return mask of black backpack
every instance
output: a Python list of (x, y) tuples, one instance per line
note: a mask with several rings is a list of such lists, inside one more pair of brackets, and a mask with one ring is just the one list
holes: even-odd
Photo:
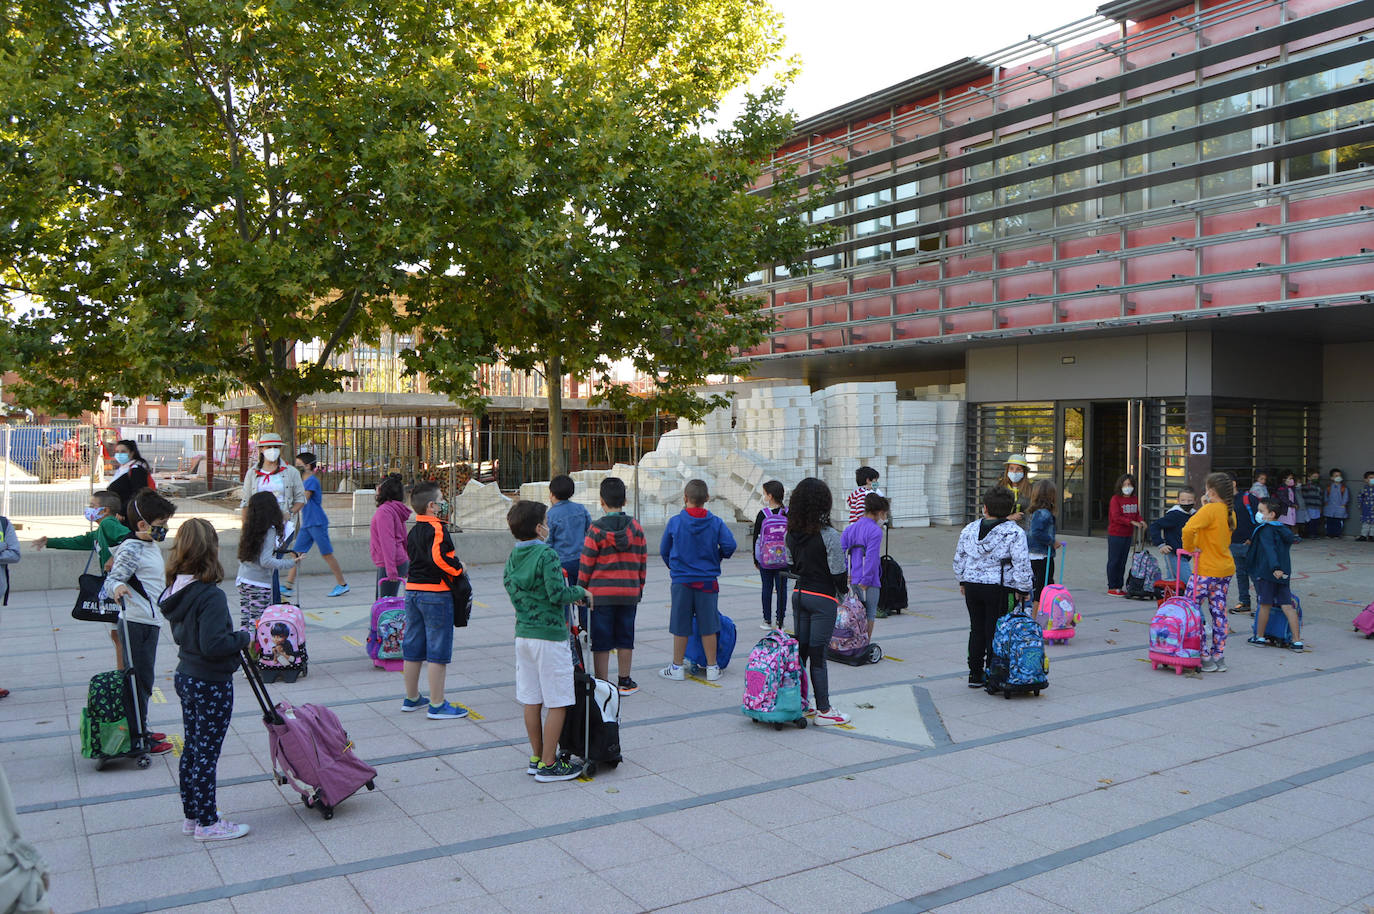
[(884, 542), (884, 554), (880, 561), (880, 586), (878, 609), (890, 615), (899, 613), (908, 607), (908, 594), (904, 574), (900, 565), (888, 553), (888, 541), (890, 533), (890, 522), (886, 527)]

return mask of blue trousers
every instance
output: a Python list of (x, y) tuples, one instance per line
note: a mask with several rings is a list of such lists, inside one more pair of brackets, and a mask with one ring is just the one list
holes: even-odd
[(762, 609), (763, 621), (767, 623), (773, 621), (774, 617), (772, 613), (774, 592), (776, 595), (776, 627), (782, 628), (785, 614), (788, 585), (788, 580), (784, 575), (782, 570), (759, 569), (762, 581)]
[(1235, 576), (1238, 589), (1238, 604), (1247, 607), (1251, 606), (1250, 589), (1251, 577), (1249, 573), (1247, 556), (1249, 547), (1244, 544), (1231, 544), (1230, 549), (1236, 569)]

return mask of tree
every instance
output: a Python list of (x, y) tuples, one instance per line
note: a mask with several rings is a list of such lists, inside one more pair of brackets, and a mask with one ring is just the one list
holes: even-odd
[[(548, 387), (551, 473), (564, 472), (561, 381), (568, 376), (591, 378), (594, 402), (604, 402), (635, 419), (660, 411), (694, 418), (726, 401), (722, 396), (700, 397), (692, 389), (728, 370), (734, 353), (761, 341), (773, 324), (758, 301), (732, 294), (760, 263), (793, 263), (821, 234), (804, 219), (804, 204), (791, 195), (752, 193), (764, 167), (791, 132), (792, 119), (780, 111), (781, 91), (776, 86), (750, 98), (738, 119), (708, 137), (721, 98), (774, 58), (781, 43), (776, 15), (766, 4), (752, 0), (658, 0), (642, 3), (596, 0), (553, 4), (528, 66), (476, 99), (471, 121), (438, 141), (459, 152), (447, 162), (455, 178), (480, 172), (486, 183), (476, 189), (490, 204), (444, 214), (443, 239), (405, 286), (420, 346), (406, 354), (409, 370), (426, 372), (432, 387), (479, 408), (483, 400), (472, 368), (499, 358), (518, 369), (541, 369)], [(657, 379), (650, 396), (638, 396), (611, 375), (619, 362)], [(502, 164), (484, 170), (463, 154)], [(825, 195), (831, 186), (823, 181), (811, 193)]]
[[(304, 394), (337, 387), (346, 372), (329, 365), (337, 346), (394, 321), (404, 272), (434, 244), (430, 211), (458, 213), (471, 181), (439, 182), (432, 142), (443, 123), (464, 111), (472, 95), (488, 90), (483, 70), (517, 65), (531, 29), (521, 2), (435, 4), (421, 0), (244, 0), (129, 0), (121, 2), (6, 2), (0, 51), (0, 280), (8, 297), (6, 351), (18, 362), (24, 403), (71, 414), (99, 407), (107, 395), (185, 394), (208, 404), (245, 389), (256, 392), (293, 448), (295, 402)], [(507, 63), (493, 66), (493, 47)]]

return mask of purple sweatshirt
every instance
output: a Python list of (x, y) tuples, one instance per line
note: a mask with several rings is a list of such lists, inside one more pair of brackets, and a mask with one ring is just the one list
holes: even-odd
[(370, 523), (370, 554), (374, 565), (384, 568), (388, 577), (397, 579), (399, 565), (409, 561), (406, 546), (406, 522), (411, 516), (411, 508), (402, 501), (388, 501), (378, 507)]
[(849, 561), (850, 583), (857, 586), (880, 587), (880, 567), (883, 533), (882, 527), (870, 517), (864, 516), (844, 529), (841, 542), (842, 548)]

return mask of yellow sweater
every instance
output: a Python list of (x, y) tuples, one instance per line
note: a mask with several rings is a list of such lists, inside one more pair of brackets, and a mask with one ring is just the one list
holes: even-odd
[(1185, 525), (1182, 532), (1182, 541), (1184, 550), (1198, 553), (1196, 567), (1198, 576), (1224, 578), (1235, 574), (1235, 566), (1230, 550), (1232, 531), (1229, 520), (1229, 506), (1219, 501), (1203, 505)]

